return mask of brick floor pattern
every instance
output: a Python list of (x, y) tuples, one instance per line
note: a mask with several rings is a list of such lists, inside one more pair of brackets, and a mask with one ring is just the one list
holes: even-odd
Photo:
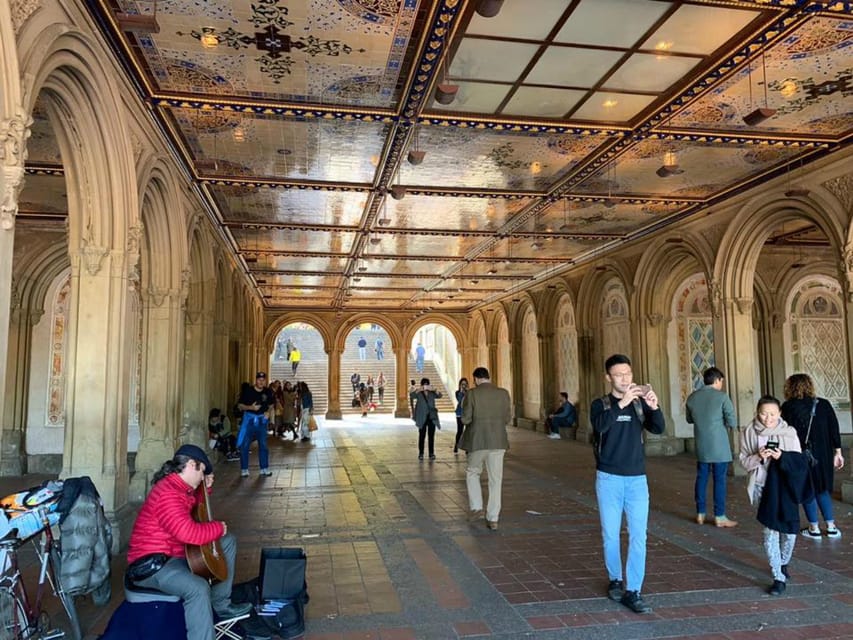
[[(785, 596), (774, 599), (765, 593), (771, 580), (761, 545), (760, 526), (746, 500), (744, 477), (729, 477), (729, 516), (742, 522), (735, 530), (694, 524), (692, 496), (695, 460), (688, 455), (648, 460), (651, 506), (645, 596), (655, 611), (642, 617), (605, 598), (606, 583), (594, 489), (593, 457), (587, 444), (548, 440), (543, 434), (512, 428), (504, 475), (503, 504), (499, 531), (488, 531), (484, 521), (469, 523), (465, 478), (465, 454), (452, 454), (453, 432), (438, 432), (436, 462), (417, 461), (416, 431), (408, 421), (377, 416), (375, 421), (324, 423), (310, 443), (270, 439), (272, 477), (260, 478), (255, 467), (249, 479), (241, 479), (236, 464), (218, 463), (212, 507), (216, 518), (226, 519), (239, 540), (237, 581), (256, 576), (262, 547), (303, 547), (308, 557), (307, 577), (310, 595), (305, 640), (446, 640), (458, 638), (614, 639), (689, 638), (693, 640), (782, 640), (853, 639), (853, 521), (850, 506), (836, 502), (836, 517), (844, 535), (840, 540), (798, 540), (791, 566), (792, 578)], [(96, 638), (121, 598), (120, 582), (125, 563), (121, 555), (114, 559), (114, 596), (108, 608), (96, 609), (86, 599), (78, 605), (89, 638)], [(0, 481), (0, 491), (38, 484), (39, 476)]]

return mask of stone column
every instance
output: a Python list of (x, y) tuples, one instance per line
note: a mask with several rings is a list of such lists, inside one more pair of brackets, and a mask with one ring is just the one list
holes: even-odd
[[(738, 298), (728, 299), (722, 298), (721, 303), (721, 332), (717, 334), (717, 323), (715, 323), (715, 354), (718, 362), (723, 363), (726, 377), (726, 387), (731, 397), (740, 424), (747, 424), (754, 414), (758, 395), (754, 389), (757, 364), (754, 357), (754, 332), (752, 316), (753, 298)], [(739, 438), (734, 436), (732, 445), (736, 460), (739, 447)], [(732, 464), (735, 475), (746, 475), (739, 464)]]
[(150, 288), (141, 295), (142, 303), (143, 341), (144, 357), (142, 369), (142, 405), (140, 409), (140, 440), (135, 462), (135, 474), (131, 482), (129, 498), (131, 502), (142, 502), (147, 492), (153, 474), (173, 455), (181, 422), (181, 403), (182, 380), (180, 376), (183, 366), (184, 309), (180, 290)]
[[(128, 491), (127, 442), (128, 399), (130, 384), (130, 352), (132, 342), (128, 333), (128, 253), (96, 245), (91, 235), (82, 240), (80, 247), (71, 247), (71, 288), (67, 342), (66, 419), (62, 477), (89, 475), (97, 486), (109, 518), (124, 531), (128, 525), (126, 508)], [(122, 540), (127, 538), (121, 533), (116, 537)]]
[[(846, 284), (846, 292), (844, 309), (847, 351), (847, 364), (848, 388), (853, 388), (853, 243), (848, 243), (843, 250), (841, 265), (840, 281)], [(845, 466), (848, 470), (848, 476), (842, 481), (842, 498), (844, 502), (853, 503), (853, 450), (845, 451)]]
[(398, 349), (395, 351), (396, 365), (396, 408), (394, 414), (394, 418), (412, 418), (409, 397), (409, 389), (407, 375), (408, 370), (407, 367), (408, 349)]
[[(20, 108), (14, 117), (0, 121), (0, 355), (0, 368), (0, 390), (7, 390), (10, 315), (13, 295), (12, 270), (16, 215), (18, 210), (18, 198), (24, 182), (24, 164), (26, 160), (26, 141), (29, 137), (32, 119)], [(5, 404), (11, 399), (4, 392), (0, 397), (0, 417), (3, 421), (0, 439), (0, 475), (18, 475), (21, 470), (23, 451), (21, 424), (10, 423), (7, 419), (8, 413)]]
[[(185, 370), (183, 384), (181, 431), (179, 437), (180, 442), (202, 445), (207, 442), (207, 417), (210, 407), (209, 387), (208, 382), (212, 365), (211, 348), (213, 341), (213, 312), (208, 310), (188, 310), (186, 314), (185, 333)], [(258, 368), (255, 362), (256, 370), (266, 371), (266, 366)]]
[[(489, 362), (483, 366), (487, 367), (493, 377), (497, 377), (498, 362), (499, 356), (498, 347), (498, 343), (494, 342), (490, 342), (488, 345), (488, 354)], [(469, 380), (470, 384), (473, 385), (473, 380)]]
[(576, 407), (578, 418), (578, 426), (576, 434), (576, 439), (583, 442), (591, 442), (592, 430), (589, 420), (589, 410), (592, 400), (599, 396), (601, 369), (595, 361), (594, 333), (590, 330), (578, 331), (578, 352), (579, 396)]
[(638, 365), (634, 369), (634, 380), (642, 384), (651, 384), (659, 399), (660, 405), (666, 419), (666, 428), (663, 435), (647, 434), (645, 448), (647, 455), (673, 455), (684, 451), (684, 439), (675, 437), (674, 408), (666, 405), (666, 400), (671, 397), (668, 374), (668, 366), (666, 329), (671, 319), (657, 313), (651, 313), (642, 318), (639, 328), (638, 339)]
[(476, 362), (478, 350), (476, 346), (469, 346), (462, 349), (462, 355), (461, 359), (462, 363), (462, 372), (460, 377), (464, 377), (468, 378), (470, 383), (471, 373), (476, 366), (480, 366)]
[(326, 419), (338, 420), (342, 420), (342, 412), (340, 404), (340, 374), (342, 350), (337, 348), (333, 348), (327, 351), (328, 359), (328, 378), (327, 382), (328, 396), (328, 406), (326, 415)]
[(554, 333), (542, 334), (537, 334), (540, 366), (540, 419), (534, 424), (534, 430), (545, 430), (545, 418), (554, 408), (559, 391), (557, 387), (557, 375), (555, 359), (556, 347)]

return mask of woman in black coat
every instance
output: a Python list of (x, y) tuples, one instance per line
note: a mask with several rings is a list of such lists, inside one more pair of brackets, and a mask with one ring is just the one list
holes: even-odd
[(844, 465), (838, 421), (832, 405), (825, 399), (817, 398), (813, 381), (808, 374), (794, 374), (787, 379), (784, 386), (785, 401), (781, 408), (782, 418), (796, 429), (803, 451), (810, 450), (817, 463), (811, 469), (811, 477), (816, 498), (803, 505), (810, 526), (800, 531), (803, 536), (817, 539), (821, 537), (818, 519), (818, 506), (822, 514), (826, 525), (825, 535), (832, 538), (840, 537), (840, 532), (836, 526), (833, 515), (831, 494), (833, 487), (835, 469), (841, 470)]

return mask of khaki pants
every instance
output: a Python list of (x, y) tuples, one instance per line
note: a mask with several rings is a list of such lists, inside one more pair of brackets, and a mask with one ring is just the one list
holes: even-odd
[(488, 501), (486, 511), (486, 521), (498, 522), (501, 506), (501, 495), (504, 449), (496, 449), (494, 450), (481, 450), (469, 452), (467, 459), (468, 464), (466, 479), (470, 510), (475, 511), (483, 509), (483, 498), (480, 477), (485, 463), (488, 480)]

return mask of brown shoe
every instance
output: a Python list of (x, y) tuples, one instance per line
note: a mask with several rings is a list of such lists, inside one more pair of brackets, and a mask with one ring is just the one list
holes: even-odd
[(715, 518), (715, 526), (722, 528), (730, 528), (738, 526), (738, 522), (731, 520), (724, 516)]
[(498, 528), (498, 522), (496, 521), (490, 521), (486, 520), (487, 527), (491, 530), (497, 530)]
[(705, 514), (703, 513), (698, 513), (695, 518), (695, 522), (700, 525), (704, 524), (705, 522)]
[(468, 516), (468, 522), (474, 523), (483, 519), (484, 517), (484, 512), (481, 508), (480, 510), (470, 510)]

